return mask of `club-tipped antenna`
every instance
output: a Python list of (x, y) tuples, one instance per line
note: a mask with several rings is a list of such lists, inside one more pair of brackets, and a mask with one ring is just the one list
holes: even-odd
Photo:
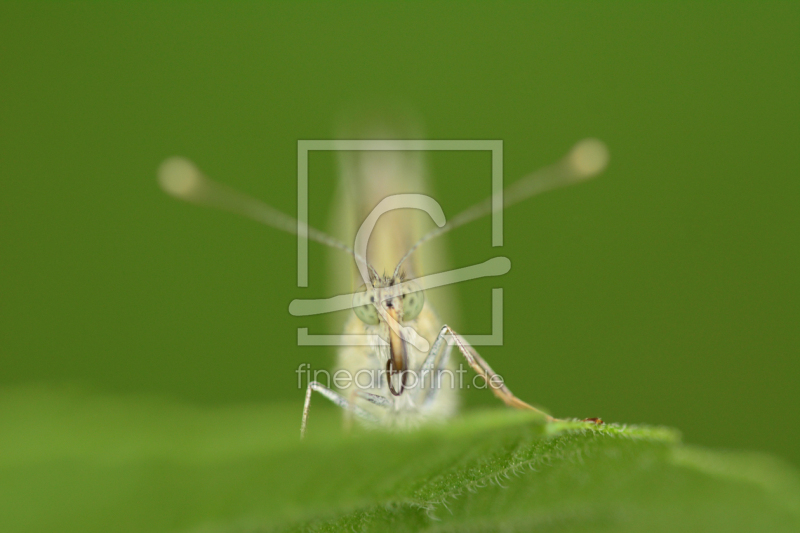
[[(578, 142), (560, 162), (534, 172), (510, 185), (503, 192), (503, 208), (508, 207), (528, 198), (550, 190), (586, 180), (599, 174), (607, 165), (610, 156), (606, 145), (598, 139), (589, 138)], [(402, 258), (395, 269), (394, 275), (397, 276), (404, 261), (421, 245), (454, 229), (491, 213), (492, 209), (492, 196), (470, 207), (452, 218), (443, 226), (433, 229), (417, 241)]]
[(281, 212), (259, 200), (246, 195), (206, 177), (192, 161), (182, 157), (171, 157), (163, 162), (158, 169), (158, 182), (165, 192), (179, 199), (200, 205), (212, 207), (239, 214), (271, 227), (296, 235), (299, 228), (305, 225), (309, 239), (331, 247), (343, 250), (366, 265), (377, 279), (378, 275), (373, 267), (350, 247), (338, 240)]

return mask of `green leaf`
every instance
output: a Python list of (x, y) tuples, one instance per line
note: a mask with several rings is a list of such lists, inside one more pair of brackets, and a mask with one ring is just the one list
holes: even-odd
[(28, 388), (0, 392), (0, 525), (3, 532), (32, 531), (193, 531), (198, 532), (293, 531), (639, 531), (800, 531), (800, 481), (795, 471), (779, 461), (759, 454), (709, 451), (681, 444), (678, 432), (664, 428), (567, 422), (548, 424), (533, 414), (501, 409), (466, 414), (450, 424), (407, 433), (365, 432), (343, 433), (339, 414), (318, 402), (311, 412), (308, 441), (299, 443), (299, 405), (243, 406), (216, 408), (190, 407), (155, 398), (114, 398), (91, 396), (78, 391)]

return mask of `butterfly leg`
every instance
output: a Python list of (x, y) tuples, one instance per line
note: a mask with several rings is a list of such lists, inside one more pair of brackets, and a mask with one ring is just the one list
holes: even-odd
[[(308, 385), (306, 392), (301, 425), (301, 439), (304, 438), (306, 429), (309, 411), (312, 392), (316, 391), (335, 404), (349, 412), (351, 412), (360, 418), (372, 422), (377, 422), (377, 419), (371, 414), (334, 391), (316, 381), (312, 381)], [(377, 400), (372, 402), (380, 405)], [(373, 401), (368, 398), (364, 398), (369, 401)], [(362, 394), (358, 394), (360, 398)]]
[(555, 421), (556, 419), (516, 397), (504, 383), (501, 376), (495, 373), (485, 360), (479, 355), (475, 349), (447, 325), (444, 325), (434, 343), (428, 358), (433, 355), (434, 349), (441, 350), (444, 344), (448, 345), (445, 351), (449, 351), (451, 344), (455, 344), (471, 368), (485, 380), (493, 394), (500, 399), (507, 405), (518, 409), (531, 410), (543, 414), (548, 421)]
[(348, 396), (348, 403), (349, 405), (344, 414), (344, 431), (349, 432), (352, 427), (352, 416), (356, 407), (355, 404), (355, 400), (359, 398), (369, 402), (380, 407), (387, 408), (391, 407), (393, 404), (391, 400), (383, 396), (359, 390), (357, 388), (353, 388)]
[(420, 376), (420, 387), (417, 400), (421, 405), (423, 409), (429, 407), (435, 400), (441, 387), (441, 377), (442, 371), (446, 368), (452, 348), (452, 344), (447, 342), (447, 338), (440, 333), (437, 337), (430, 350), (421, 367)]

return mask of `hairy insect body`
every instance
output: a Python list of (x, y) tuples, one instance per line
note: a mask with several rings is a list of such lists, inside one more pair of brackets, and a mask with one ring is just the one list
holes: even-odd
[[(440, 372), (426, 371), (422, 367), (430, 353), (423, 353), (411, 344), (406, 342), (408, 368), (393, 375), (386, 369), (391, 358), (391, 331), (385, 322), (370, 326), (354, 315), (346, 323), (344, 333), (348, 335), (370, 335), (382, 341), (371, 346), (344, 346), (338, 353), (337, 370), (344, 370), (348, 376), (354, 376), (341, 391), (346, 398), (354, 398), (357, 390), (387, 398), (391, 403), (387, 408), (367, 402), (362, 403), (363, 408), (373, 415), (380, 425), (398, 429), (413, 428), (423, 423), (445, 419), (455, 414), (459, 404), (459, 393), (457, 387), (456, 361), (449, 358), (443, 364)], [(400, 321), (401, 325), (413, 327), (432, 347), (443, 325), (435, 313), (427, 302), (415, 320)], [(402, 385), (402, 372), (407, 373), (406, 384), (401, 394), (395, 396), (389, 388), (390, 380), (396, 393)]]
[[(444, 269), (446, 251), (440, 246), (411, 257), (403, 266), (403, 274), (372, 277), (365, 283), (352, 260), (340, 272), (347, 270), (343, 278), (354, 280), (348, 291), (360, 286), (353, 301), (357, 304), (344, 323), (344, 335), (366, 335), (374, 339), (370, 346), (343, 346), (339, 349), (334, 375), (340, 370), (349, 377), (338, 390), (349, 402), (355, 402), (374, 417), (373, 421), (359, 416), (359, 421), (397, 429), (415, 427), (425, 422), (443, 419), (455, 414), (458, 404), (458, 391), (454, 382), (455, 365), (444, 349), (430, 359), (431, 351), (424, 352), (392, 330), (374, 306), (378, 305), (402, 327), (412, 328), (432, 347), (443, 326), (430, 301), (453, 303), (452, 291), (448, 287), (427, 293), (400, 288), (401, 281)], [(352, 225), (342, 230), (343, 238), (352, 242), (359, 225), (383, 199), (395, 194), (411, 193), (430, 194), (422, 152), (365, 151), (340, 154), (341, 187), (346, 193), (341, 199), (336, 216), (338, 223), (348, 219)], [(428, 214), (414, 209), (400, 209), (381, 214), (368, 241), (367, 261), (377, 273), (392, 272), (409, 249), (433, 224)], [(363, 401), (364, 397), (385, 399), (377, 402)], [(382, 135), (390, 137), (398, 132), (382, 131)], [(371, 137), (379, 132), (360, 132)], [(333, 260), (341, 260), (340, 253)]]

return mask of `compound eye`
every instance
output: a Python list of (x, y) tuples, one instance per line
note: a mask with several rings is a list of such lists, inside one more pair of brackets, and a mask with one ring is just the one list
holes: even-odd
[(424, 298), (424, 293), (418, 285), (412, 282), (407, 282), (403, 289), (403, 316), (404, 320), (412, 320), (418, 316), (423, 308), (425, 299)]
[(354, 305), (353, 310), (357, 317), (363, 322), (370, 325), (377, 325), (379, 322), (379, 317), (376, 309), (373, 304), (375, 296), (373, 290), (367, 290), (366, 285), (362, 285), (354, 295), (353, 300)]

